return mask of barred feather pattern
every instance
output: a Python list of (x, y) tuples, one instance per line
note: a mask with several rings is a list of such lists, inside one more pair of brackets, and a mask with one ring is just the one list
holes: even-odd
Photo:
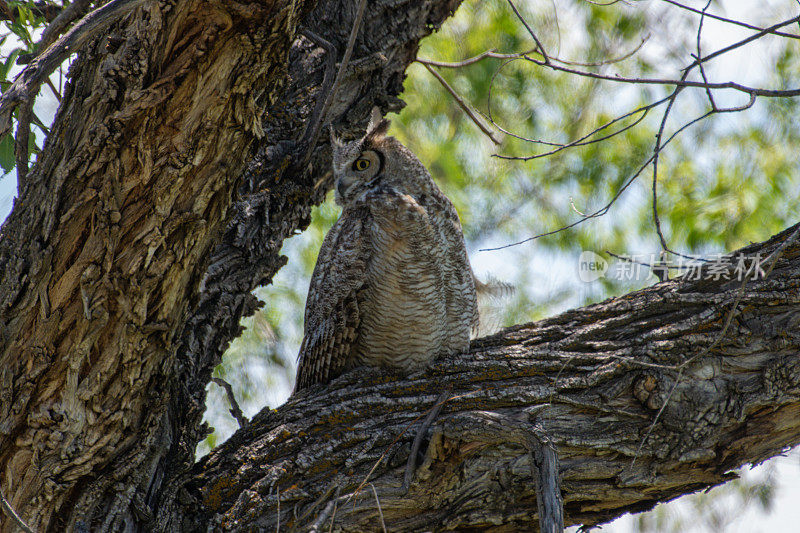
[(469, 263), (457, 211), (413, 153), (395, 139), (386, 135), (389, 122), (374, 115), (365, 137), (348, 143), (332, 138), (334, 174), (336, 178), (336, 200), (343, 208), (342, 214), (326, 236), (313, 274), (306, 305), (304, 336), (300, 351), (295, 391), (317, 384), (325, 384), (349, 368), (362, 365), (408, 370), (422, 367), (438, 357), (468, 350), (471, 334), (479, 329), (476, 285)]

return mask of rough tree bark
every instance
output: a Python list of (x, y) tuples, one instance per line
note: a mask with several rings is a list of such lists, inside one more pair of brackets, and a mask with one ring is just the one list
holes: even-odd
[[(312, 390), (278, 411), (264, 413), (204, 462), (194, 466), (193, 450), (206, 431), (200, 423), (208, 380), (226, 345), (239, 331), (239, 320), (258, 306), (249, 291), (268, 281), (286, 260), (277, 254), (283, 240), (308, 224), (309, 211), (329, 187), (327, 146), (319, 143), (307, 168), (297, 165), (309, 148), (298, 143), (320, 91), (326, 52), (297, 36), (298, 24), (308, 27), (342, 50), (356, 9), (353, 1), (183, 2), (147, 2), (79, 55), (71, 69), (71, 83), (45, 148), (0, 236), (0, 487), (18, 512), (35, 530), (164, 530), (275, 526), (277, 521), (303, 526), (337, 516), (337, 525), (376, 530), (374, 497), (336, 506), (333, 497), (353, 490), (385, 451), (386, 455), (370, 477), (391, 527), (463, 526), (512, 528), (535, 519), (536, 508), (525, 447), (532, 428), (559, 445), (569, 521), (593, 523), (725, 479), (728, 468), (765, 457), (798, 440), (797, 245), (790, 246), (768, 281), (753, 281), (744, 291), (742, 311), (722, 343), (687, 368), (634, 466), (626, 466), (677, 375), (665, 368), (707, 348), (736, 292), (724, 284), (665, 284), (638, 294), (509, 331), (477, 345), (472, 354), (437, 364), (430, 374), (396, 379), (360, 370), (341, 379), (328, 391)], [(403, 74), (420, 41), (457, 6), (458, 0), (371, 1), (348, 74), (330, 113), (340, 129), (358, 128), (374, 104), (398, 110)], [(424, 413), (443, 382), (460, 397), (449, 402), (409, 495), (396, 494), (396, 465), (403, 462), (408, 423)], [(14, 531), (15, 525), (3, 516), (1, 531)], [(504, 486), (503, 500), (485, 490)]]
[[(741, 255), (766, 257), (790, 240), (769, 278), (747, 282), (714, 280), (712, 264), (699, 282), (678, 279), (532, 324), (518, 325), (475, 343), (470, 353), (434, 364), (432, 368), (410, 376), (394, 376), (370, 368), (350, 372), (327, 387), (305, 391), (277, 410), (264, 412), (196, 466), (190, 491), (197, 496), (196, 525), (208, 523), (219, 529), (330, 528), (352, 531), (381, 531), (381, 515), (390, 530), (419, 531), (438, 529), (517, 531), (533, 528), (537, 519), (535, 484), (531, 470), (531, 439), (549, 439), (558, 449), (566, 523), (594, 525), (730, 479), (735, 467), (764, 460), (800, 442), (800, 224), (764, 243), (741, 250)], [(408, 493), (401, 487), (410, 443), (422, 418), (444, 388), (452, 394), (429, 436), (429, 447)]]

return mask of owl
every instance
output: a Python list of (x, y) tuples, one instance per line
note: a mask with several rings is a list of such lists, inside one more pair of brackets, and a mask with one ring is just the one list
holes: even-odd
[(342, 207), (341, 215), (324, 239), (311, 280), (305, 311), (304, 336), (300, 350), (295, 392), (315, 384), (327, 383), (347, 369), (357, 366), (389, 367), (408, 371), (422, 367), (437, 357), (469, 350), (471, 332), (477, 332), (479, 324), (475, 280), (469, 263), (458, 215), (453, 205), (433, 181), (428, 171), (412, 152), (387, 133), (389, 123), (375, 108), (365, 135), (361, 139), (344, 143), (332, 136), (333, 167), (336, 203)]

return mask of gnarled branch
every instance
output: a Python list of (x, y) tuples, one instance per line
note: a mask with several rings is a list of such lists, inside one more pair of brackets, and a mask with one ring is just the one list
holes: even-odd
[[(536, 480), (532, 474), (531, 439), (546, 437), (558, 451), (566, 523), (600, 524), (626, 512), (648, 510), (658, 502), (724, 482), (739, 465), (759, 462), (800, 441), (800, 246), (795, 226), (766, 242), (741, 249), (735, 257), (779, 257), (767, 279), (735, 280), (716, 275), (720, 265), (706, 265), (699, 281), (680, 278), (535, 323), (511, 327), (500, 334), (475, 342), (470, 353), (435, 363), (431, 368), (407, 377), (373, 369), (356, 369), (327, 386), (303, 391), (278, 410), (266, 410), (198, 465), (191, 487), (200, 521), (235, 529), (287, 527), (307, 528), (322, 516), (330, 528), (331, 514), (324, 515), (324, 509), (337, 507), (334, 527), (350, 531), (380, 531), (381, 523), (370, 483), (380, 498), (382, 516), (389, 529), (409, 531), (451, 527), (523, 530), (538, 522)], [(443, 387), (452, 387), (452, 396), (430, 432), (426, 455), (408, 492), (401, 487), (415, 422), (428, 411)]]

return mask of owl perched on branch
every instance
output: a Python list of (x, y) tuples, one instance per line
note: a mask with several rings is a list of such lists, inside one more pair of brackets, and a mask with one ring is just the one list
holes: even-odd
[[(324, 239), (311, 280), (305, 311), (304, 336), (300, 351), (295, 391), (320, 383), (327, 383), (347, 369), (360, 365), (389, 367), (410, 370), (421, 367), (438, 357), (468, 350), (471, 332), (476, 334), (479, 324), (475, 281), (467, 256), (459, 218), (453, 205), (433, 181), (428, 171), (411, 151), (394, 138), (386, 135), (389, 124), (375, 107), (365, 136), (355, 141), (344, 143), (332, 136), (333, 168), (335, 179), (335, 200), (343, 209), (341, 215)], [(497, 286), (486, 290), (497, 292)]]

